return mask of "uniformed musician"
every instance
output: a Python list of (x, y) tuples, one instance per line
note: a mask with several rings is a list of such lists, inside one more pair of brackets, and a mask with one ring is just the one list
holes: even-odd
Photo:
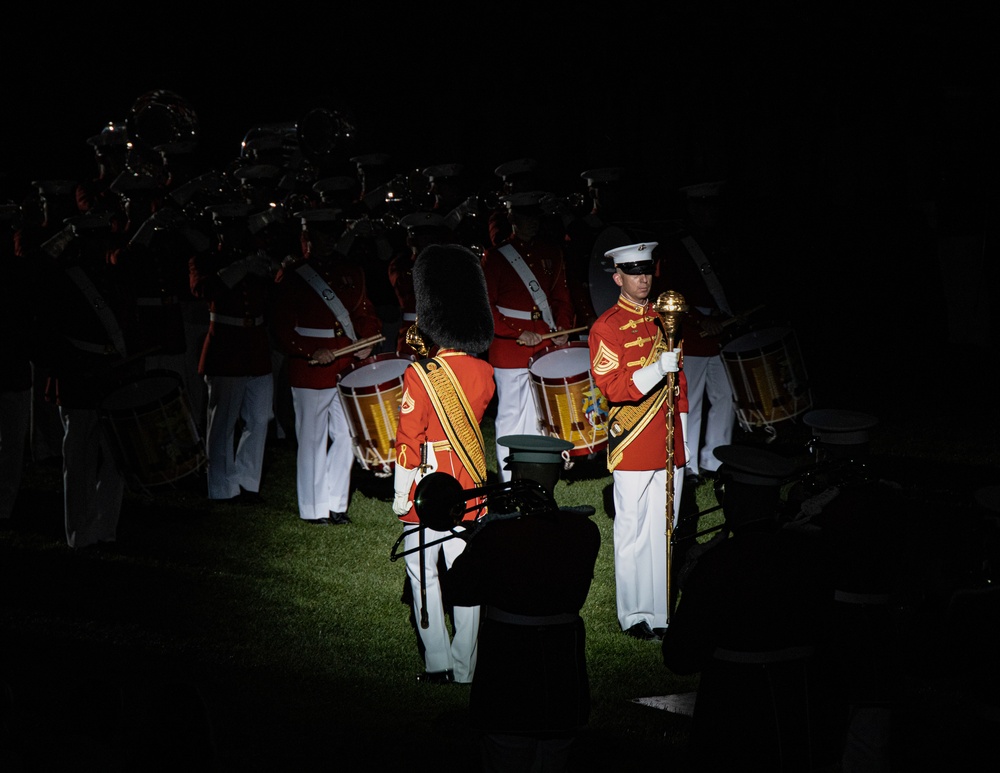
[[(573, 327), (574, 310), (567, 283), (562, 246), (539, 235), (542, 214), (540, 193), (530, 192), (508, 196), (506, 203), (513, 232), (504, 242), (487, 250), (483, 262), (490, 302), (493, 312), (495, 336), (487, 357), (495, 370), (497, 393), (496, 438), (510, 435), (541, 434), (528, 371), (529, 359), (549, 346), (561, 346), (567, 342), (568, 335), (548, 336)], [(502, 448), (497, 445), (498, 472), (501, 480), (509, 480), (509, 471), (504, 469)]]
[[(668, 618), (666, 540), (666, 455), (668, 401), (674, 401), (674, 471), (683, 470), (685, 459), (684, 427), (687, 417), (686, 381), (679, 369), (679, 349), (667, 350), (665, 338), (649, 300), (652, 284), (654, 243), (638, 243), (609, 251), (607, 255), (615, 264), (614, 282), (620, 289), (619, 302), (604, 312), (592, 326), (588, 339), (594, 383), (609, 402), (608, 465), (614, 481), (614, 546), (617, 613), (622, 630), (634, 638), (656, 641), (665, 630)], [(674, 523), (678, 518), (683, 485), (683, 472), (674, 475)], [(677, 373), (676, 394), (670, 394), (668, 373)]]

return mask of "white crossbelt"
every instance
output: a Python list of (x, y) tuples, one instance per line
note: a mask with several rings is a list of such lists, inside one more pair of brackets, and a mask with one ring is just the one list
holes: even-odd
[(126, 348), (123, 334), (113, 313), (91, 280), (80, 267), (76, 266), (65, 269), (67, 273), (85, 296), (89, 304), (94, 310), (114, 346), (115, 350), (122, 356), (126, 356)]
[(499, 250), (518, 274), (525, 286), (528, 290), (541, 314), (542, 318), (551, 330), (555, 330), (555, 325), (551, 310), (546, 295), (537, 279), (522, 257), (511, 244), (505, 244)]
[(697, 242), (693, 237), (688, 236), (681, 239), (698, 268), (707, 286), (720, 310), (726, 314), (732, 316), (732, 312), (720, 282), (706, 255)]
[(348, 311), (336, 294), (319, 273), (313, 268), (307, 264), (303, 264), (296, 268), (296, 272), (309, 284), (333, 313), (340, 323), (347, 337), (352, 341), (356, 341), (357, 339)]

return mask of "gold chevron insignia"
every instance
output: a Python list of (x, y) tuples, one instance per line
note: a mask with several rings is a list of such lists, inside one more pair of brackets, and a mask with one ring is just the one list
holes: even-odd
[(592, 361), (592, 369), (595, 374), (599, 375), (603, 375), (615, 370), (619, 367), (619, 362), (617, 354), (612, 350), (607, 347), (603, 341), (601, 341)]
[(403, 414), (411, 412), (415, 406), (414, 401), (407, 388), (401, 398), (400, 413)]

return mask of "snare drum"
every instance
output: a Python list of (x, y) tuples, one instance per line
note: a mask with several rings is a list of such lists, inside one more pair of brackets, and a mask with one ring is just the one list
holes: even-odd
[(590, 354), (587, 342), (571, 342), (563, 346), (546, 348), (529, 360), (528, 367), (533, 397), (542, 430), (549, 435), (572, 443), (573, 448), (569, 453), (574, 456), (593, 454), (606, 446), (608, 405), (606, 400), (594, 384), (590, 370)]
[(383, 353), (353, 364), (340, 374), (337, 385), (348, 422), (356, 459), (363, 468), (382, 476), (388, 476), (394, 468), (394, 446), (400, 406), (402, 398), (404, 371), (415, 358), (394, 353)]
[(206, 461), (203, 443), (192, 415), (180, 375), (170, 370), (152, 370), (117, 389), (102, 401), (99, 411), (102, 425), (123, 470), (141, 486), (156, 486), (170, 483), (198, 470)]
[(774, 327), (750, 332), (735, 339), (722, 347), (721, 354), (733, 392), (737, 417), (744, 430), (765, 426), (800, 415), (812, 407), (812, 400), (806, 371), (795, 334), (789, 329)]

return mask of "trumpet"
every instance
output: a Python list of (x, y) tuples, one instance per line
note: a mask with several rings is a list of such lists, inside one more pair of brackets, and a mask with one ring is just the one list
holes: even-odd
[[(468, 513), (475, 513), (475, 523), (482, 524), (501, 519), (540, 514), (557, 509), (554, 497), (542, 484), (527, 478), (513, 479), (505, 483), (487, 485), (466, 490), (453, 476), (442, 472), (433, 472), (424, 476), (417, 485), (414, 495), (414, 508), (422, 527), (441, 532), (451, 532), (446, 537), (422, 545), (426, 547), (460, 536), (454, 529), (465, 521)], [(413, 532), (406, 532), (398, 538), (391, 551), (390, 562), (422, 548), (396, 552), (406, 535)], [(486, 507), (491, 507), (493, 512), (485, 513)]]

